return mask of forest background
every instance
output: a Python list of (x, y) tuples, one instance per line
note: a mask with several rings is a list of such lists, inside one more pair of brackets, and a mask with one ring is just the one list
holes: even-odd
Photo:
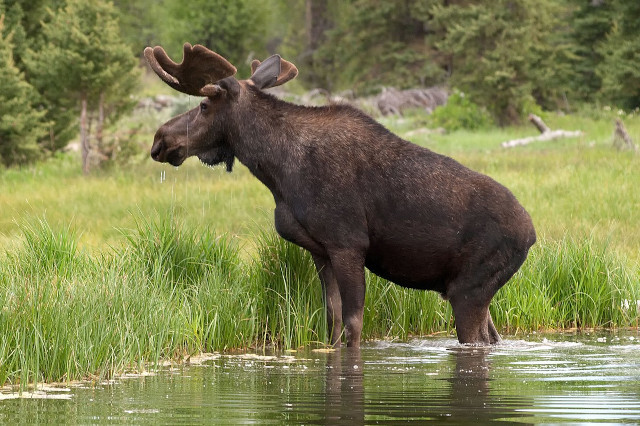
[(482, 111), (491, 124), (503, 126), (521, 122), (528, 113), (543, 110), (571, 112), (595, 106), (636, 112), (640, 104), (640, 2), (620, 0), (369, 0), (150, 0), (105, 2), (94, 0), (0, 0), (0, 71), (4, 77), (0, 85), (0, 164), (7, 166), (30, 164), (64, 149), (72, 139), (80, 138), (85, 172), (89, 171), (88, 155), (93, 152), (103, 160), (110, 160), (115, 152), (127, 152), (128, 138), (115, 137), (117, 120), (130, 111), (140, 97), (144, 71), (142, 52), (145, 46), (160, 44), (179, 61), (183, 42), (200, 43), (223, 55), (239, 68), (238, 77), (248, 77), (250, 60), (278, 53), (297, 64), (302, 72), (297, 80), (298, 90), (321, 88), (333, 93), (348, 90), (358, 96), (373, 94), (388, 86), (403, 88), (438, 85), (465, 93), (472, 106)]

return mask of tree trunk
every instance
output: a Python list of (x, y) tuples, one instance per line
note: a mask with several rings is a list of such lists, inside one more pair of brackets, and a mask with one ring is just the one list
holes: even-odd
[(321, 44), (324, 38), (324, 34), (329, 25), (328, 16), (328, 0), (306, 0), (306, 17), (307, 39), (307, 48), (312, 52), (316, 50)]
[(51, 151), (52, 153), (55, 152), (55, 137), (53, 125), (49, 125), (49, 135), (51, 147)]
[(329, 82), (323, 80), (322, 71), (314, 58), (314, 54), (321, 45), (324, 40), (326, 30), (330, 27), (330, 22), (328, 16), (328, 0), (306, 0), (306, 13), (307, 45), (305, 51), (304, 58), (309, 67), (307, 73), (307, 77), (313, 87), (320, 87), (331, 90), (327, 86)]
[(98, 114), (98, 118), (96, 128), (96, 141), (98, 149), (100, 153), (104, 154), (103, 137), (104, 115), (104, 92), (101, 92), (99, 97)]
[(82, 156), (82, 169), (84, 174), (87, 175), (89, 172), (89, 153), (90, 149), (89, 140), (89, 136), (87, 118), (87, 95), (83, 94), (81, 98), (80, 128), (80, 140)]
[(616, 117), (616, 122), (615, 129), (613, 137), (613, 144), (615, 148), (620, 150), (629, 149), (634, 151), (638, 151), (637, 147), (628, 133), (621, 119)]
[(546, 125), (540, 117), (534, 114), (529, 114), (528, 118), (531, 123), (542, 133), (549, 132), (550, 128)]

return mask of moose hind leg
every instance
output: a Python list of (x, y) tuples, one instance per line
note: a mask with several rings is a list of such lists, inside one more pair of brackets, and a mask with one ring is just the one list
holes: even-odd
[(488, 333), (491, 345), (492, 344), (500, 343), (502, 339), (501, 338), (494, 325), (492, 319), (490, 312), (487, 309), (487, 317)]
[(451, 300), (455, 319), (455, 325), (458, 339), (460, 343), (467, 344), (488, 344), (492, 343), (490, 337), (488, 320), (489, 316), (488, 304), (484, 303), (480, 304), (473, 300), (456, 298)]
[[(496, 250), (489, 257), (470, 263), (470, 267), (449, 284), (447, 291), (447, 295), (452, 305), (456, 324), (456, 329), (460, 343), (485, 344), (498, 343), (501, 339), (493, 323), (489, 310), (489, 304), (496, 293), (513, 275), (519, 268), (526, 257), (526, 250), (524, 253), (502, 250)], [(511, 254), (506, 257), (505, 252)]]
[(342, 331), (342, 302), (339, 289), (331, 263), (328, 259), (319, 256), (313, 255), (314, 262), (316, 266), (323, 288), (323, 292), (327, 315), (328, 331), (330, 341), (333, 346), (340, 346)]

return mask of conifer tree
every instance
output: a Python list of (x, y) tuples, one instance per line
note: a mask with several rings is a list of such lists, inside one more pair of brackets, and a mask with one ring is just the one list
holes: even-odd
[(610, 1), (595, 1), (571, 0), (575, 7), (570, 20), (571, 25), (568, 31), (568, 36), (571, 43), (570, 53), (567, 63), (570, 69), (565, 75), (567, 88), (572, 97), (579, 101), (593, 101), (597, 99), (602, 86), (602, 78), (595, 72), (603, 60), (603, 56), (598, 47), (604, 42), (612, 27), (612, 6)]
[(196, 43), (204, 45), (220, 54), (237, 67), (240, 76), (245, 75), (250, 71), (250, 60), (254, 58), (264, 59), (267, 49), (266, 23), (270, 14), (271, 0), (190, 0), (186, 6), (184, 0), (166, 0), (164, 6), (166, 11), (161, 33), (163, 41), (161, 45), (165, 46), (169, 55), (177, 58), (181, 57), (184, 42)]
[(613, 11), (614, 15), (612, 29), (607, 38), (602, 44), (598, 52), (603, 55), (603, 60), (597, 68), (597, 74), (602, 80), (602, 92), (605, 99), (610, 100), (616, 105), (628, 109), (640, 108), (640, 1), (612, 0)]
[(381, 85), (405, 88), (423, 85), (427, 86), (442, 83), (445, 77), (444, 58), (433, 45), (439, 35), (438, 28), (434, 26), (431, 8), (435, 5), (440, 4), (443, 0), (402, 0), (383, 2), (372, 0), (354, 0), (347, 2), (331, 2), (329, 9), (332, 11), (333, 28), (328, 30), (323, 45), (318, 48), (316, 52), (309, 52), (315, 56), (313, 63), (326, 68), (313, 71), (317, 74), (324, 75), (326, 89), (343, 89), (348, 87), (364, 93)]
[(535, 103), (534, 94), (541, 96), (551, 96), (548, 92), (553, 91), (555, 58), (561, 53), (556, 50), (561, 47), (550, 43), (549, 35), (553, 34), (562, 10), (554, 0), (541, 0), (534, 3), (505, 0), (488, 1), (476, 0), (457, 5), (437, 6), (432, 9), (436, 20), (446, 32), (442, 41), (436, 44), (442, 51), (451, 55), (451, 83), (471, 95), (474, 100), (485, 105), (500, 124), (516, 123), (526, 112), (527, 106)]
[(122, 111), (121, 106), (129, 102), (128, 95), (138, 79), (135, 59), (128, 45), (123, 42), (120, 36), (116, 11), (111, 3), (106, 3), (96, 0), (67, 0), (66, 6), (56, 12), (50, 11), (50, 21), (43, 23), (42, 34), (45, 41), (39, 50), (29, 50), (25, 56), (25, 62), (32, 75), (32, 80), (45, 98), (45, 107), (74, 110), (79, 118), (80, 141), (83, 155), (83, 170), (86, 174), (89, 170), (89, 155), (93, 150), (100, 156), (99, 146), (91, 146), (90, 141), (89, 126), (90, 114), (98, 116), (97, 135), (101, 133), (102, 117), (110, 111)]
[(47, 125), (43, 121), (44, 113), (34, 108), (32, 104), (37, 96), (37, 92), (25, 81), (24, 76), (15, 65), (13, 58), (13, 47), (10, 33), (4, 36), (4, 15), (0, 15), (0, 73), (1, 77), (0, 82), (0, 163), (6, 166), (29, 163), (40, 157), (40, 148), (37, 143), (38, 139), (47, 134)]

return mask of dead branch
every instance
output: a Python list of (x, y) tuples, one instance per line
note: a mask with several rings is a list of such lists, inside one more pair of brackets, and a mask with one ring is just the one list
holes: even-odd
[(616, 123), (614, 132), (613, 137), (613, 146), (617, 149), (622, 150), (629, 149), (633, 151), (638, 151), (638, 147), (634, 143), (632, 139), (628, 133), (621, 119), (616, 117)]
[(549, 141), (561, 138), (577, 137), (582, 135), (582, 131), (552, 130), (546, 125), (540, 117), (534, 114), (529, 114), (529, 120), (541, 133), (540, 135), (506, 141), (500, 145), (505, 148), (526, 145), (532, 142)]

